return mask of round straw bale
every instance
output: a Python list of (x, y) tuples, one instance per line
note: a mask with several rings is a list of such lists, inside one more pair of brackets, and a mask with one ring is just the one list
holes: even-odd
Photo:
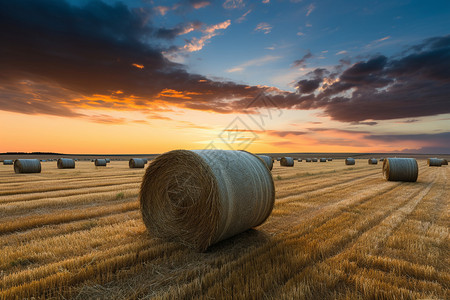
[(3, 165), (13, 165), (13, 160), (4, 160), (3, 163)]
[(312, 162), (318, 162), (318, 158), (312, 158)]
[(281, 158), (279, 157), (278, 156), (277, 161), (281, 161)]
[(388, 158), (384, 160), (383, 167), (383, 174), (386, 180), (391, 181), (397, 181), (416, 182), (418, 175), (418, 166), (417, 161), (413, 158)]
[(146, 158), (141, 158), (144, 162), (144, 164), (147, 164), (148, 163), (148, 159)]
[(106, 159), (95, 159), (95, 166), (106, 166), (107, 164), (107, 163)]
[(320, 162), (327, 162), (327, 159), (325, 158), (320, 158)]
[(280, 164), (281, 166), (292, 167), (294, 166), (294, 159), (291, 157), (282, 157), (280, 161)]
[(106, 163), (110, 163), (112, 161), (108, 158), (105, 159)]
[(331, 158), (326, 159), (329, 161), (333, 161), (333, 159)]
[(348, 157), (350, 158), (346, 158), (345, 163), (347, 165), (355, 165), (355, 159)]
[(384, 158), (380, 158), (379, 161), (382, 162), (386, 159)]
[(443, 162), (443, 160), (438, 158), (430, 158), (427, 160), (429, 167), (434, 166), (438, 167), (442, 166)]
[(370, 158), (368, 161), (368, 164), (375, 165), (378, 163), (378, 160), (374, 158)]
[(174, 150), (158, 156), (148, 167), (144, 176), (140, 191), (140, 207), (144, 223), (151, 234), (164, 239), (181, 243), (191, 248), (203, 251), (216, 242), (223, 240), (261, 224), (267, 219), (273, 208), (275, 197), (274, 183), (270, 172), (262, 159), (250, 153), (243, 151), (209, 150)]
[(14, 161), (14, 169), (15, 173), (40, 173), (41, 171), (41, 164), (39, 160), (37, 159), (18, 159)]
[(64, 158), (60, 158), (59, 160), (58, 158), (57, 165), (58, 169), (62, 169), (75, 168), (75, 161), (72, 159)]
[(299, 157), (298, 162), (302, 162), (302, 159), (300, 158)]
[(448, 163), (447, 159), (442, 159), (442, 165), (448, 165)]
[(306, 158), (305, 162), (306, 161), (307, 162), (311, 162), (313, 160), (310, 158)]
[(144, 159), (138, 158), (133, 158), (129, 160), (129, 168), (143, 168), (145, 167), (145, 163)]
[(273, 161), (271, 157), (263, 155), (258, 155), (258, 157), (262, 159), (270, 171), (271, 170), (273, 169)]

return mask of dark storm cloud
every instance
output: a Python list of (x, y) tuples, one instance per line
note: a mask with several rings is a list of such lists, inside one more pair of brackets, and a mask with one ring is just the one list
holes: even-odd
[[(346, 122), (364, 122), (368, 125), (377, 120), (420, 117), (450, 112), (450, 36), (431, 38), (395, 57), (378, 56), (352, 64), (343, 63), (328, 71), (319, 67), (297, 83), (298, 93), (285, 92), (271, 88), (252, 86), (217, 79), (212, 80), (200, 75), (188, 73), (183, 66), (167, 60), (162, 53), (171, 49), (157, 48), (157, 37), (169, 39), (184, 32), (188, 23), (173, 29), (160, 29), (151, 24), (151, 14), (143, 9), (130, 9), (121, 2), (111, 5), (98, 1), (83, 2), (84, 6), (74, 6), (59, 0), (30, 0), (12, 1), (0, 0), (0, 109), (31, 114), (41, 113), (80, 117), (77, 108), (146, 109), (156, 101), (163, 101), (166, 106), (175, 105), (181, 107), (225, 113), (241, 112), (258, 108), (259, 103), (249, 107), (249, 102), (261, 92), (270, 92), (270, 103), (263, 105), (283, 109), (321, 109), (333, 119)], [(185, 5), (197, 9), (208, 5), (208, 1), (184, 1)], [(312, 55), (309, 51), (297, 64), (304, 64)], [(113, 96), (109, 99), (89, 99), (95, 95)]]

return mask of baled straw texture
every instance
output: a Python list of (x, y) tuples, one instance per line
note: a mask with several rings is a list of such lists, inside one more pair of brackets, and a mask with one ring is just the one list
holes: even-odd
[(4, 160), (3, 163), (3, 165), (13, 165), (13, 160)]
[(413, 158), (388, 158), (384, 160), (383, 167), (383, 174), (386, 180), (391, 181), (398, 181), (413, 182), (417, 181), (418, 173), (418, 166), (417, 161)]
[(320, 158), (320, 162), (327, 162), (327, 159), (325, 158)]
[(312, 162), (318, 162), (318, 158), (312, 158)]
[(311, 162), (313, 160), (310, 158), (306, 158), (306, 162)]
[(106, 166), (107, 164), (107, 163), (106, 159), (95, 159), (94, 163), (96, 167), (97, 166)]
[(346, 158), (345, 163), (347, 165), (355, 165), (355, 159), (348, 157), (350, 158)]
[(145, 167), (145, 163), (144, 159), (137, 158), (133, 158), (129, 160), (129, 168), (143, 168)]
[(40, 173), (41, 171), (41, 162), (37, 159), (18, 159), (14, 161), (14, 169), (15, 173)]
[(62, 169), (75, 168), (75, 160), (71, 159), (63, 158), (61, 158), (57, 160), (57, 165), (58, 169)]
[(429, 158), (427, 161), (429, 166), (434, 166), (438, 167), (442, 166), (443, 162), (443, 160), (438, 158)]
[(263, 155), (258, 155), (258, 157), (262, 159), (266, 165), (269, 170), (272, 170), (273, 168), (273, 161), (271, 157)]
[(275, 197), (274, 183), (270, 172), (262, 160), (256, 156), (244, 151), (204, 150), (189, 151), (185, 150), (174, 150), (159, 156), (151, 162), (144, 176), (140, 191), (140, 208), (145, 225), (151, 234), (172, 241), (176, 241), (196, 250), (203, 251), (213, 244), (261, 224), (267, 219), (273, 208)]
[(448, 163), (447, 159), (442, 159), (442, 165), (448, 165)]
[(294, 165), (294, 159), (291, 157), (282, 157), (280, 161), (280, 165), (282, 166), (289, 167), (293, 167)]
[(376, 165), (378, 162), (378, 160), (374, 158), (370, 158), (369, 160), (368, 158), (368, 164), (372, 165)]

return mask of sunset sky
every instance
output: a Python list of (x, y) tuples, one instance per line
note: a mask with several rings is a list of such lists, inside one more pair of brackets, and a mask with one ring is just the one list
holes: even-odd
[(160, 153), (175, 149), (244, 149), (254, 152), (389, 152), (450, 153), (450, 1), (395, 1), (225, 0), (219, 1), (197, 0), (159, 1), (148, 0), (118, 1), (58, 0), (0, 0), (0, 152), (31, 151), (89, 154), (141, 154)]

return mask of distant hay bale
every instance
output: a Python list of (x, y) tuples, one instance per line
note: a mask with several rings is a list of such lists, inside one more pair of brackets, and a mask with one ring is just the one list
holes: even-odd
[(376, 165), (378, 162), (378, 160), (374, 158), (370, 158), (369, 160), (368, 158), (368, 164), (372, 165)]
[(327, 162), (327, 159), (325, 158), (320, 158), (320, 162)]
[(95, 159), (91, 159), (91, 162), (95, 162)]
[(133, 158), (129, 160), (129, 168), (143, 168), (145, 167), (145, 163), (144, 159), (138, 158)]
[(304, 161), (308, 162), (312, 162), (312, 159), (310, 158), (306, 158), (306, 160)]
[(441, 167), (443, 163), (443, 160), (438, 158), (429, 158), (427, 161), (427, 162), (430, 167), (432, 166)]
[(281, 161), (281, 158), (279, 157), (278, 156), (277, 161)]
[(350, 158), (346, 158), (345, 163), (347, 165), (355, 165), (355, 159), (348, 157)]
[(210, 245), (233, 236), (263, 223), (269, 216), (273, 208), (275, 197), (274, 183), (270, 172), (262, 160), (254, 155), (244, 151), (206, 150), (174, 150), (158, 156), (148, 167), (142, 181), (140, 192), (140, 208), (144, 222), (148, 230), (153, 235), (171, 241), (175, 241), (200, 251), (206, 250)]
[(58, 169), (64, 169), (75, 168), (75, 160), (66, 158), (61, 158), (57, 160), (57, 165)]
[(95, 159), (94, 163), (96, 167), (97, 166), (106, 166), (107, 164), (107, 163), (106, 159)]
[(110, 163), (112, 161), (108, 158), (105, 159), (106, 163)]
[(13, 160), (4, 160), (3, 163), (3, 165), (13, 165)]
[(448, 163), (447, 159), (442, 159), (442, 165), (448, 165)]
[(418, 173), (418, 166), (417, 161), (413, 158), (388, 158), (384, 160), (383, 167), (383, 174), (386, 180), (391, 181), (396, 181), (415, 182), (417, 181)]
[(382, 162), (386, 159), (384, 158), (380, 158), (379, 161)]
[(15, 173), (40, 173), (41, 171), (41, 162), (37, 159), (18, 159), (14, 161), (14, 169)]
[(271, 157), (263, 155), (258, 155), (258, 157), (262, 159), (266, 165), (269, 170), (272, 170), (273, 168), (273, 161)]
[(300, 158), (299, 157), (298, 162), (302, 162), (302, 159)]
[(312, 158), (312, 162), (318, 162), (318, 158)]
[(292, 167), (294, 166), (294, 159), (291, 157), (282, 157), (280, 161), (280, 164), (281, 166)]
[(329, 161), (333, 161), (333, 159), (331, 158), (326, 159)]

